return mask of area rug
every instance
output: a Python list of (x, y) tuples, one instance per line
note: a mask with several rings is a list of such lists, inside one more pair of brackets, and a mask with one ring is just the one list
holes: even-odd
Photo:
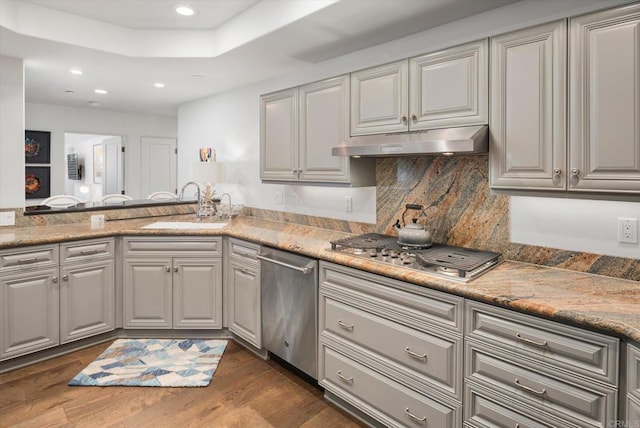
[(209, 385), (227, 344), (227, 340), (202, 340), (118, 339), (90, 364), (69, 382), (69, 386), (133, 386), (156, 387), (201, 387)]

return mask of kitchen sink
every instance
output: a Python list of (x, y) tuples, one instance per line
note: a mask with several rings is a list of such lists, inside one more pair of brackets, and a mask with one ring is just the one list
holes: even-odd
[(215, 229), (220, 229), (224, 227), (229, 223), (225, 222), (216, 222), (212, 223), (208, 222), (155, 222), (144, 226), (140, 228), (145, 229)]

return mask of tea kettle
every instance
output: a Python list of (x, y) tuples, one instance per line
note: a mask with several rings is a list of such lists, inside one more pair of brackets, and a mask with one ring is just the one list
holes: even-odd
[(412, 223), (406, 224), (404, 220), (405, 215), (408, 210), (419, 210), (424, 216), (424, 213), (422, 205), (416, 204), (406, 204), (405, 209), (402, 214), (402, 227), (399, 218), (396, 222), (393, 227), (398, 230), (398, 239), (397, 241), (399, 245), (404, 246), (426, 248), (432, 245), (431, 233), (422, 225), (417, 223), (417, 217), (412, 219)]

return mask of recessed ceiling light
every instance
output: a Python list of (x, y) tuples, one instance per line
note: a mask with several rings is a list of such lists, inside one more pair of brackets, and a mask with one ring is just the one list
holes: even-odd
[(100, 105), (100, 103), (95, 101), (89, 101), (88, 104), (93, 107), (99, 107)]
[(80, 69), (75, 69), (75, 68), (70, 70), (70, 73), (76, 75), (82, 75), (83, 73), (84, 72)]
[(176, 12), (180, 15), (185, 16), (192, 16), (196, 13), (195, 9), (188, 5), (182, 4), (178, 5), (177, 4), (174, 8)]
[(163, 88), (165, 87), (164, 83), (160, 82), (156, 82), (155, 84), (154, 82), (154, 87), (159, 88)]
[(194, 78), (202, 78), (205, 76), (198, 74), (192, 74), (191, 77)]
[(72, 94), (76, 92), (72, 90), (71, 90), (65, 90), (65, 93), (70, 94)]
[(99, 94), (108, 94), (108, 91), (103, 89), (96, 89), (95, 88), (94, 93)]

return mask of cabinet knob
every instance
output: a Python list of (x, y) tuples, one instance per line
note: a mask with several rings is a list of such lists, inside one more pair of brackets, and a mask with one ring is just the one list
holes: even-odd
[(174, 271), (176, 274), (179, 270), (179, 268), (178, 267), (174, 267)]
[(55, 277), (55, 275), (52, 279), (53, 284), (54, 283), (58, 283), (58, 277)]
[(69, 278), (68, 275), (63, 275), (62, 279), (64, 280), (62, 281), (68, 281)]
[(571, 169), (571, 172), (572, 176), (577, 178), (578, 177), (580, 172), (578, 168), (575, 168)]
[(414, 123), (417, 122), (418, 119), (416, 115), (414, 113), (413, 115), (412, 113), (411, 118)]
[(402, 123), (407, 123), (407, 118), (404, 114), (402, 117), (401, 115), (401, 119)]
[(553, 171), (553, 178), (559, 178), (562, 172), (560, 168), (554, 168)]
[(165, 266), (165, 268), (166, 272), (170, 272), (171, 270), (172, 269), (168, 266)]

